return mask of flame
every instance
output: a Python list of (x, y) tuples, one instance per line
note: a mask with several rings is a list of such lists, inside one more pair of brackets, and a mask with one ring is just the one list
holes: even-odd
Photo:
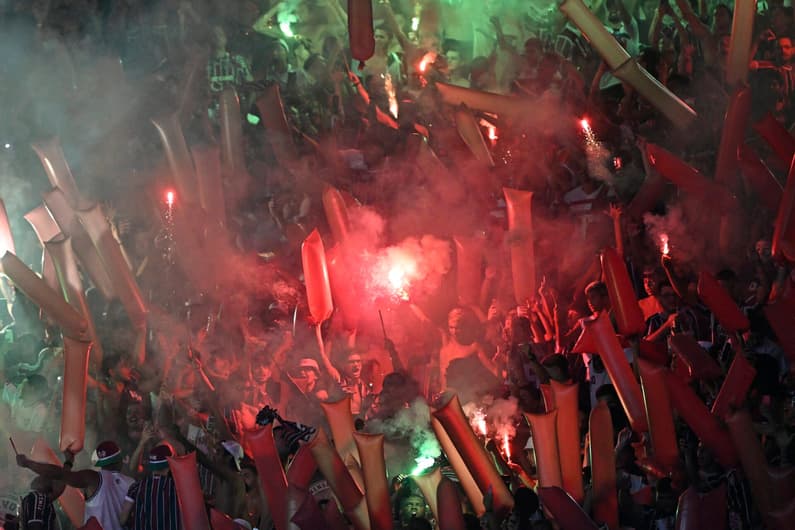
[(586, 132), (590, 131), (590, 126), (589, 121), (585, 118), (584, 118), (580, 120), (580, 125), (584, 132)]
[(166, 203), (169, 207), (172, 207), (174, 203), (175, 198), (175, 194), (173, 190), (168, 190), (165, 195), (165, 199)]
[(471, 415), (470, 419), (470, 423), (473, 429), (477, 435), (481, 436), (486, 437), (488, 432), (485, 412), (481, 409), (475, 409)]
[(389, 105), (389, 112), (394, 118), (398, 118), (399, 107), (393, 82), (392, 81), (391, 75), (387, 73), (384, 77), (385, 89), (387, 93), (388, 97)]
[(437, 54), (432, 51), (426, 53), (421, 60), (418, 68), (421, 73), (425, 73), (429, 64), (432, 64), (436, 59)]
[(507, 461), (511, 463), (511, 454), (510, 439), (507, 431), (502, 433), (502, 442), (501, 446), (502, 452)]
[(488, 139), (493, 142), (497, 142), (498, 138), (497, 128), (493, 126), (489, 126), (488, 129)]
[(400, 264), (395, 264), (388, 272), (387, 277), (389, 285), (393, 295), (408, 302), (409, 298), (407, 290), (409, 283), (407, 272)]
[(666, 256), (669, 255), (670, 250), (669, 243), (669, 238), (667, 234), (664, 233), (660, 235), (660, 241), (662, 254)]

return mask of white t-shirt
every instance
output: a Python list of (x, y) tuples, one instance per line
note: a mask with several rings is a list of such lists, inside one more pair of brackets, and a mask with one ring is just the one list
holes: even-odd
[(92, 497), (85, 499), (85, 509), (84, 524), (93, 516), (102, 526), (103, 530), (123, 530), (119, 520), (121, 509), (130, 486), (134, 483), (134, 479), (119, 472), (104, 470), (99, 470), (100, 480), (100, 485)]

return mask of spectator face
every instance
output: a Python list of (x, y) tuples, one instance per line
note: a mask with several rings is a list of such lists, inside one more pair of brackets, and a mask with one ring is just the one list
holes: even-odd
[(376, 47), (379, 51), (386, 51), (388, 47), (389, 41), (389, 36), (387, 32), (382, 29), (376, 29), (374, 32), (374, 36)]
[(404, 500), (401, 505), (401, 519), (407, 522), (413, 517), (419, 517), (421, 518), (425, 516), (425, 504), (422, 498), (414, 495), (411, 495)]
[(760, 260), (765, 261), (769, 261), (772, 256), (772, 249), (771, 242), (766, 240), (760, 240), (755, 244), (755, 249), (756, 253)]
[(352, 354), (348, 356), (348, 357), (344, 366), (344, 373), (347, 377), (352, 379), (357, 380), (361, 377), (362, 367), (362, 362), (360, 354)]
[(461, 60), (459, 52), (454, 50), (447, 51), (446, 57), (448, 69), (451, 72), (455, 71), (460, 68), (461, 64)]
[(312, 368), (308, 367), (300, 367), (299, 370), (299, 376), (306, 379), (310, 388), (316, 383), (318, 379), (318, 375), (316, 371)]
[(653, 273), (649, 274), (644, 274), (643, 281), (644, 289), (647, 295), (652, 296), (656, 295), (658, 282), (657, 279)]
[(795, 47), (790, 37), (782, 37), (778, 39), (779, 49), (781, 53), (782, 60), (785, 62), (791, 62), (795, 56)]
[(661, 305), (666, 312), (671, 313), (676, 310), (676, 294), (670, 286), (664, 286), (660, 291), (659, 299)]
[(606, 309), (608, 301), (607, 298), (597, 291), (591, 291), (586, 294), (588, 306), (592, 313), (597, 313), (602, 311)]

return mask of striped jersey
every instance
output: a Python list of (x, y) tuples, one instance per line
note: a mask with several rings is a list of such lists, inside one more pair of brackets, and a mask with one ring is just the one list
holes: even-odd
[(30, 529), (34, 523), (41, 524), (43, 530), (59, 530), (55, 508), (53, 504), (54, 500), (50, 494), (32, 491), (21, 500), (20, 515), (21, 528), (24, 530)]
[(171, 475), (157, 475), (151, 474), (140, 481), (133, 484), (129, 489), (126, 500), (133, 503), (131, 514), (131, 530), (180, 530), (181, 526), (179, 507), (175, 483)]

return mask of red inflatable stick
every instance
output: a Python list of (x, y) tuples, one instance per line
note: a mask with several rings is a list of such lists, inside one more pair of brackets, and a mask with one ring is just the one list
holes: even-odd
[(766, 208), (772, 212), (777, 212), (780, 204), (783, 193), (783, 189), (781, 185), (753, 148), (746, 144), (740, 146), (739, 153), (739, 160), (740, 168), (749, 185), (754, 191)]
[(59, 236), (45, 244), (46, 253), (51, 257), (58, 279), (59, 285), (67, 300), (86, 319), (88, 336), (93, 344), (91, 348), (91, 360), (93, 366), (99, 368), (103, 357), (103, 353), (91, 313), (86, 300), (81, 278), (78, 270), (76, 260), (70, 239)]
[[(46, 207), (42, 204), (25, 214), (24, 217), (31, 226), (35, 233), (43, 249), (46, 242), (61, 234), (61, 230)], [(42, 269), (42, 277), (49, 287), (56, 289), (58, 286), (57, 277), (54, 264), (52, 258), (45, 248), (43, 252)], [(5, 252), (2, 248), (3, 244), (0, 242), (0, 251)]]
[(0, 197), (0, 253), (5, 254), (6, 250), (16, 254), (16, 251), (5, 204)]
[[(287, 491), (287, 501), (288, 505), (287, 509), (289, 518), (289, 528), (293, 530), (297, 528), (301, 530), (314, 530), (320, 528), (327, 528), (334, 530), (334, 527), (327, 525), (323, 513), (312, 495), (306, 489), (290, 484)], [(347, 525), (343, 528), (347, 529)]]
[(777, 342), (782, 348), (791, 366), (795, 365), (795, 304), (789, 303), (783, 299), (779, 299), (774, 303), (765, 306), (763, 310), (766, 318), (773, 330), (777, 338)]
[(692, 195), (707, 204), (715, 204), (716, 211), (721, 211), (723, 207), (732, 204), (732, 198), (728, 192), (714, 182), (670, 152), (654, 144), (647, 144), (647, 151), (649, 160), (653, 167), (664, 177), (675, 184), (680, 189)]
[(534, 237), (532, 209), (533, 192), (503, 188), (506, 201), (511, 243), (510, 247), (513, 284), (515, 300), (517, 304), (522, 305), (534, 299), (536, 295), (536, 283)]
[[(573, 350), (578, 353), (599, 353), (632, 427), (637, 432), (647, 432), (647, 425), (640, 386), (635, 378), (607, 314), (604, 312), (597, 317), (582, 319), (583, 331)], [(584, 348), (592, 345), (594, 349)]]
[(727, 414), (726, 421), (732, 440), (739, 456), (742, 467), (749, 482), (753, 499), (764, 519), (773, 508), (773, 494), (765, 456), (761, 443), (754, 430), (750, 413), (746, 410), (737, 410)]
[(439, 421), (463, 459), (483, 495), (491, 488), (493, 492), (494, 512), (501, 518), (513, 508), (513, 498), (495, 468), (484, 448), (472, 430), (471, 426), (462, 409), (456, 394), (446, 404), (432, 413), (433, 417)]
[(88, 520), (83, 526), (77, 530), (103, 530), (102, 526), (96, 518), (92, 516)]
[(349, 221), (346, 203), (340, 192), (332, 186), (326, 185), (323, 192), (322, 199), (323, 206), (329, 227), (335, 240), (338, 245), (344, 244), (348, 237), (349, 233)]
[(291, 129), (287, 121), (278, 83), (274, 83), (271, 87), (267, 88), (263, 94), (257, 99), (256, 104), (267, 133), (266, 138), (281, 166), (287, 168), (291, 165), (296, 156), (296, 151)]
[(462, 489), (473, 508), (475, 514), (479, 517), (485, 513), (485, 508), (483, 502), (483, 495), (480, 491), (476, 482), (469, 470), (461, 455), (442, 425), (437, 419), (432, 417), (431, 424), (437, 439), (450, 464), (459, 480)]
[(461, 500), (459, 496), (457, 487), (450, 479), (443, 477), (440, 481), (436, 490), (436, 494), (438, 505), (438, 516), (437, 514), (438, 528), (446, 530), (466, 530), (467, 526), (465, 522), (461, 508)]
[(38, 156), (53, 188), (58, 188), (63, 192), (72, 208), (81, 208), (81, 197), (75, 180), (66, 159), (58, 138), (55, 137), (48, 140), (31, 144), (31, 146)]
[(619, 331), (622, 335), (630, 336), (644, 333), (646, 328), (642, 311), (639, 305), (624, 261), (615, 249), (608, 247), (602, 252), (602, 267), (610, 298), (612, 307), (617, 323)]
[[(85, 500), (82, 492), (78, 489), (67, 486), (62, 495), (58, 498), (58, 502), (74, 527), (79, 528), (84, 524)], [(60, 467), (61, 463), (55, 453), (42, 438), (40, 438), (35, 441), (31, 450), (30, 459), (39, 462), (55, 465)]]
[(693, 390), (674, 374), (669, 372), (664, 375), (670, 401), (674, 408), (695, 433), (704, 445), (712, 451), (720, 464), (725, 468), (730, 468), (737, 463), (737, 455), (728, 434), (723, 428), (716, 417), (712, 415)]
[(539, 385), (543, 399), (545, 408), (545, 412), (552, 412), (556, 407), (554, 394), (551, 385), (547, 384), (541, 384)]
[(94, 244), (114, 285), (114, 290), (118, 295), (133, 326), (140, 328), (146, 324), (147, 309), (134, 276), (123, 254), (120, 244), (112, 234), (111, 227), (100, 205), (96, 205), (89, 209), (77, 211), (77, 215), (82, 225)]
[(389, 487), (388, 483), (384, 457), (384, 436), (380, 434), (372, 434), (354, 433), (353, 437), (360, 457), (364, 481), (364, 487), (371, 527), (376, 529), (391, 530), (393, 526)]
[(86, 395), (88, 371), (88, 361), (92, 343), (77, 341), (64, 335), (64, 370), (62, 412), (60, 439), (60, 451), (80, 452), (83, 448), (85, 436), (85, 427)]
[(712, 275), (706, 271), (702, 271), (699, 276), (698, 284), (697, 288), (699, 297), (715, 316), (718, 321), (724, 329), (730, 333), (734, 333), (748, 329), (750, 325), (748, 319), (742, 312), (726, 290), (722, 287)]
[(723, 371), (714, 359), (710, 357), (707, 351), (703, 349), (693, 337), (688, 335), (678, 334), (671, 337), (670, 342), (671, 348), (677, 357), (688, 371), (690, 378), (709, 380), (717, 379), (723, 376)]
[(218, 226), (227, 226), (225, 198), (221, 174), (221, 157), (219, 148), (215, 146), (193, 146), (191, 150), (192, 159), (195, 166), (198, 189), (199, 201), (202, 208), (207, 214), (213, 225)]
[(323, 242), (316, 228), (304, 241), (302, 245), (302, 261), (309, 308), (314, 324), (318, 325), (330, 317), (333, 310), (333, 306), (328, 273)]
[(197, 467), (196, 454), (192, 452), (183, 456), (168, 457), (168, 464), (175, 483), (181, 516), (181, 527), (186, 530), (210, 530), (210, 523), (204, 501), (204, 497)]
[(502, 119), (517, 119), (526, 114), (533, 107), (529, 101), (520, 98), (487, 92), (438, 82), (434, 84), (444, 103), (457, 107), (464, 105), (470, 109), (498, 114)]
[(598, 523), (605, 524), (610, 528), (618, 528), (618, 500), (616, 486), (616, 475), (615, 452), (613, 444), (614, 433), (609, 409), (605, 403), (601, 402), (592, 409), (589, 420), (590, 452), (592, 483), (593, 507), (592, 511), (594, 520)]
[(700, 496), (694, 487), (690, 487), (680, 495), (677, 508), (675, 526), (676, 530), (700, 530), (700, 515), (699, 511), (700, 507)]
[(582, 476), (582, 460), (580, 450), (580, 438), (578, 399), (578, 384), (567, 385), (553, 381), (549, 381), (554, 394), (554, 400), (557, 411), (556, 428), (563, 489), (579, 504), (583, 503), (584, 495)]
[(781, 201), (777, 213), (772, 241), (772, 253), (774, 257), (779, 259), (783, 257), (790, 261), (795, 261), (795, 164), (791, 164), (789, 170)]
[(334, 445), (341, 458), (345, 461), (348, 455), (352, 455), (358, 460), (358, 456), (355, 441), (353, 436), (355, 431), (354, 420), (351, 411), (351, 397), (347, 395), (339, 401), (333, 402), (322, 402), (321, 406), (329, 424)]
[(604, 25), (581, 0), (564, 0), (559, 8), (580, 30), (584, 34), (591, 45), (603, 59), (610, 69), (614, 71), (630, 59), (630, 55), (607, 29)]
[(462, 305), (477, 305), (479, 300), (482, 281), (482, 270), (484, 255), (484, 239), (458, 236), (454, 238), (456, 253), (456, 263), (457, 271), (456, 275), (458, 299)]
[(639, 364), (639, 369), (653, 452), (654, 462), (663, 468), (666, 472), (670, 472), (678, 465), (679, 459), (678, 446), (670, 400), (665, 382), (665, 369), (640, 359)]
[(638, 353), (639, 357), (657, 365), (663, 366), (667, 365), (670, 359), (669, 357), (667, 345), (662, 342), (654, 342), (643, 339), (641, 339), (638, 344)]
[[(74, 210), (69, 205), (65, 196), (59, 189), (56, 188), (43, 194), (43, 200), (50, 215), (56, 222), (63, 235), (71, 238), (73, 247), (79, 259), (82, 268), (86, 271), (92, 282), (102, 294), (106, 300), (111, 300), (117, 296), (111, 279), (96, 248), (84, 228), (80, 223)], [(46, 219), (42, 219), (42, 224), (46, 224)]]
[(495, 165), (488, 147), (483, 136), (478, 123), (471, 111), (465, 106), (461, 106), (456, 109), (454, 115), (457, 130), (461, 138), (467, 146), (476, 160), (487, 167), (491, 168)]
[(11, 281), (15, 286), (61, 327), (65, 335), (79, 339), (86, 337), (87, 323), (80, 313), (65, 301), (62, 295), (50, 287), (11, 252), (6, 252), (0, 259), (0, 269)]
[(190, 204), (199, 204), (196, 182), (196, 178), (192, 160), (177, 114), (176, 113), (151, 120), (153, 124), (159, 133), (173, 181), (182, 202)]
[(299, 449), (290, 463), (286, 473), (287, 480), (289, 484), (293, 484), (304, 489), (308, 488), (312, 481), (317, 470), (317, 465), (309, 447), (303, 444)]
[(748, 124), (751, 98), (750, 89), (746, 86), (741, 86), (734, 91), (730, 99), (724, 120), (715, 173), (715, 181), (731, 189), (735, 188), (737, 181), (738, 150), (742, 144)]
[(560, 487), (545, 487), (541, 486), (539, 490), (539, 495), (545, 509), (549, 511), (560, 529), (563, 530), (597, 530), (599, 527), (583, 510), (579, 504)]
[(330, 285), (333, 300), (342, 317), (342, 322), (345, 329), (351, 331), (357, 329), (360, 318), (361, 308), (360, 290), (356, 276), (351, 274), (347, 254), (336, 244), (326, 254)]
[(561, 466), (561, 459), (557, 429), (557, 417), (560, 411), (556, 410), (543, 414), (523, 414), (531, 430), (540, 487), (563, 487), (563, 480)]
[(793, 155), (795, 155), (795, 139), (783, 125), (771, 114), (767, 113), (761, 120), (753, 125), (754, 130), (768, 143), (777, 157), (788, 167), (791, 163)]
[(435, 519), (438, 521), (439, 517), (438, 502), (438, 487), (442, 479), (441, 471), (439, 467), (434, 467), (432, 471), (417, 475), (412, 475), (412, 479), (415, 483), (422, 493)]
[(268, 504), (277, 530), (288, 530), (286, 509), (287, 497), (287, 479), (279, 457), (273, 436), (273, 423), (263, 428), (246, 432), (246, 445), (252, 453), (262, 489), (268, 499)]
[(629, 217), (635, 219), (641, 219), (644, 214), (654, 209), (654, 208), (664, 196), (668, 182), (656, 171), (652, 171), (647, 176), (640, 188), (636, 194), (627, 206), (626, 212)]
[(227, 85), (222, 92), (219, 103), (221, 147), (221, 162), (222, 174), (228, 178), (234, 178), (246, 170), (243, 148), (244, 146), (240, 104), (237, 92), (234, 87)]
[(351, 55), (354, 59), (363, 63), (373, 56), (375, 47), (372, 4), (370, 0), (348, 0), (348, 24), (349, 40)]
[(728, 371), (727, 375), (715, 400), (711, 409), (711, 413), (718, 418), (725, 420), (729, 411), (739, 407), (745, 402), (750, 388), (756, 375), (756, 371), (746, 359), (742, 352), (738, 351)]
[[(735, 0), (734, 7), (731, 35), (726, 66), (726, 82), (729, 86), (744, 85), (748, 76), (750, 57), (754, 34), (754, 22), (756, 11), (756, 0)], [(724, 128), (729, 124), (725, 123)]]

